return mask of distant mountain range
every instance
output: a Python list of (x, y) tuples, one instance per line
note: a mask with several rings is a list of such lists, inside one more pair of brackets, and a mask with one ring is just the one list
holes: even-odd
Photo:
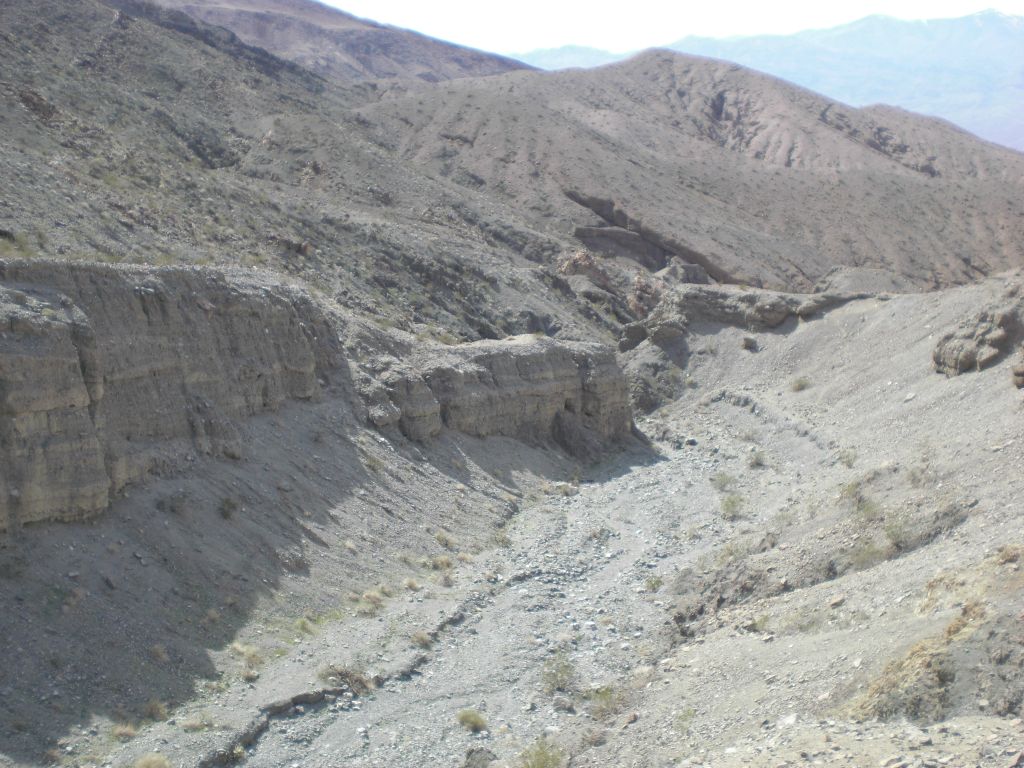
[[(671, 50), (732, 61), (788, 80), (854, 106), (884, 103), (946, 119), (986, 139), (1024, 151), (1024, 17), (987, 11), (960, 18), (919, 21), (906, 21), (884, 16), (873, 16), (842, 26), (781, 36), (761, 36), (723, 39), (687, 36), (667, 46)], [(588, 48), (570, 46), (517, 56), (524, 62), (545, 69), (598, 66), (630, 56)]]

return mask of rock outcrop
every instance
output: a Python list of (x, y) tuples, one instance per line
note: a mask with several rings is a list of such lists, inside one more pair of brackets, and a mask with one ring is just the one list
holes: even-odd
[(985, 310), (944, 335), (937, 344), (933, 353), (933, 362), (937, 372), (952, 376), (971, 371), (980, 371), (996, 363), (1011, 351), (1015, 339), (1021, 333), (1021, 321), (1018, 306), (1009, 305), (999, 309)]
[(122, 268), (48, 263), (0, 263), (0, 497), (0, 529), (43, 520), (84, 518), (107, 509), (110, 495), (150, 474), (178, 467), (200, 454), (237, 457), (242, 451), (236, 420), (279, 407), (286, 400), (318, 397), (321, 378), (340, 361), (336, 331), (307, 295), (296, 289), (207, 270)]
[(692, 325), (734, 327), (754, 332), (772, 331), (791, 318), (808, 318), (865, 295), (843, 293), (793, 294), (757, 289), (691, 284), (684, 284), (666, 293), (649, 314), (641, 320), (624, 326), (618, 344), (619, 351), (623, 354), (633, 407), (642, 412), (650, 412), (679, 395), (686, 382), (680, 371), (686, 367), (689, 354), (687, 339)]
[(574, 455), (587, 456), (594, 454), (604, 442), (629, 435), (633, 426), (626, 381), (610, 348), (597, 344), (560, 342), (526, 335), (502, 341), (487, 340), (414, 356), (382, 376), (389, 402), (378, 402), (371, 410), (371, 417), (380, 428), (396, 425), (410, 439), (423, 440), (436, 436), (445, 428), (479, 437), (500, 435), (535, 443), (553, 440)]

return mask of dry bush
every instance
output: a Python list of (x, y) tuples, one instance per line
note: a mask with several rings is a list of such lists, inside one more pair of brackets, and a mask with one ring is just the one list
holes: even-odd
[(540, 739), (521, 753), (519, 759), (519, 768), (563, 768), (566, 759), (563, 751), (547, 739)]
[(212, 730), (215, 726), (210, 716), (206, 713), (201, 713), (197, 716), (185, 721), (181, 724), (181, 728), (185, 731), (191, 733)]
[(148, 701), (143, 710), (143, 716), (148, 719), (156, 722), (165, 721), (168, 717), (168, 708), (164, 703), (156, 699), (152, 699)]
[(601, 720), (615, 715), (621, 710), (624, 704), (624, 696), (620, 690), (610, 685), (593, 689), (586, 694), (591, 715), (596, 719)]
[(453, 560), (447, 555), (440, 555), (433, 558), (429, 561), (429, 567), (434, 570), (450, 570), (453, 566)]
[(457, 548), (458, 544), (450, 535), (443, 531), (440, 531), (435, 534), (435, 538), (439, 545), (446, 549), (453, 550)]
[(487, 730), (487, 722), (485, 717), (478, 711), (474, 709), (463, 709), (458, 712), (457, 717), (459, 724), (473, 733), (477, 733)]
[(558, 691), (566, 692), (572, 688), (576, 679), (576, 670), (570, 659), (565, 654), (560, 652), (546, 662), (541, 670), (541, 680), (544, 690), (549, 694)]
[(731, 493), (722, 499), (720, 505), (723, 518), (729, 521), (734, 521), (740, 519), (742, 515), (744, 500), (742, 496), (735, 493)]
[(320, 679), (329, 684), (336, 686), (342, 684), (347, 685), (356, 695), (365, 695), (375, 688), (375, 682), (363, 672), (341, 665), (332, 664), (320, 670), (319, 675)]
[(424, 631), (416, 631), (411, 637), (413, 644), (424, 649), (429, 649), (432, 645), (433, 641), (430, 634)]
[(247, 669), (255, 669), (261, 666), (265, 662), (259, 651), (255, 646), (249, 645), (239, 642), (234, 642), (229, 647), (229, 652), (243, 661)]
[(111, 735), (117, 740), (123, 742), (129, 741), (137, 735), (138, 731), (136, 727), (132, 724), (127, 722), (113, 724), (111, 731)]
[(157, 753), (149, 753), (138, 758), (133, 764), (133, 768), (171, 768), (171, 764), (165, 756)]

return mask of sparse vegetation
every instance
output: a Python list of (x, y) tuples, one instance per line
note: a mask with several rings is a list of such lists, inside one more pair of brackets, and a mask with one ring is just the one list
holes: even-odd
[(838, 457), (839, 461), (848, 468), (853, 468), (856, 462), (857, 454), (855, 450), (851, 449), (845, 449), (839, 452)]
[(472, 709), (463, 709), (458, 712), (457, 717), (458, 723), (468, 730), (473, 733), (478, 733), (487, 730), (487, 723), (486, 719), (478, 710)]
[(414, 592), (420, 591), (422, 587), (416, 579), (410, 578), (404, 579), (403, 585), (406, 590)]
[(150, 699), (145, 706), (143, 710), (143, 716), (147, 719), (156, 722), (165, 721), (168, 717), (168, 710), (166, 704), (157, 699)]
[(810, 379), (803, 377), (799, 377), (792, 381), (790, 387), (791, 391), (796, 392), (801, 392), (809, 389), (812, 385)]
[(333, 664), (319, 670), (318, 676), (321, 680), (330, 685), (337, 686), (345, 683), (356, 695), (365, 695), (375, 688), (375, 682), (363, 672), (346, 666)]
[(1019, 562), (1024, 554), (1024, 547), (1017, 545), (1002, 545), (998, 551), (996, 557), (999, 564), (1007, 564)]
[(433, 640), (430, 634), (424, 631), (416, 631), (411, 637), (413, 644), (423, 649), (428, 649), (433, 645)]
[(428, 561), (428, 564), (431, 569), (438, 571), (450, 570), (453, 566), (453, 562), (450, 556), (446, 555), (439, 555)]
[(620, 689), (610, 685), (606, 685), (588, 691), (586, 695), (591, 715), (596, 719), (601, 720), (615, 715), (621, 710), (624, 704), (624, 697)]
[(543, 688), (547, 693), (562, 692), (570, 691), (574, 685), (576, 678), (576, 669), (568, 657), (564, 652), (560, 652), (546, 661), (541, 671), (541, 680)]
[(736, 484), (736, 478), (724, 472), (720, 472), (711, 477), (712, 486), (718, 491), (723, 492), (729, 491)]
[(748, 457), (748, 466), (751, 468), (763, 468), (767, 466), (766, 457), (762, 451), (752, 451)]
[(740, 519), (743, 513), (744, 501), (742, 496), (735, 493), (731, 493), (723, 498), (720, 504), (722, 516), (729, 521), (734, 521)]
[(519, 760), (519, 768), (563, 768), (566, 759), (563, 751), (557, 746), (547, 739), (540, 739), (521, 753)]
[(444, 549), (453, 550), (457, 548), (458, 544), (447, 532), (440, 531), (435, 534), (435, 539)]
[(206, 713), (201, 713), (197, 716), (189, 719), (180, 724), (182, 729), (187, 732), (200, 732), (214, 729), (215, 725), (211, 717)]
[(218, 507), (219, 514), (223, 519), (228, 520), (232, 519), (239, 510), (240, 506), (237, 500), (231, 497), (224, 497), (221, 501)]
[(247, 670), (254, 670), (263, 666), (263, 657), (255, 645), (248, 645), (245, 643), (233, 642), (228, 649), (235, 656), (240, 657)]
[(659, 576), (650, 576), (645, 581), (645, 588), (647, 592), (655, 593), (659, 591), (663, 585), (663, 579)]
[(126, 722), (122, 722), (113, 724), (111, 731), (112, 737), (118, 741), (125, 742), (129, 741), (134, 738), (138, 732), (137, 728), (134, 724)]
[(694, 707), (687, 707), (675, 714), (674, 723), (674, 728), (676, 732), (684, 735), (689, 733), (696, 713)]

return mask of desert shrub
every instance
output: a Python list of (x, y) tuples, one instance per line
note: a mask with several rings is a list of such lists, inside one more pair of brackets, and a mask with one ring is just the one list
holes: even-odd
[(331, 664), (321, 669), (318, 674), (319, 678), (330, 685), (346, 684), (356, 695), (365, 695), (374, 689), (375, 685), (374, 680), (361, 671), (342, 665)]
[(237, 501), (230, 497), (224, 497), (219, 504), (218, 510), (222, 518), (226, 520), (231, 520), (239, 509), (239, 505)]
[(569, 691), (575, 682), (576, 674), (575, 668), (570, 659), (563, 653), (559, 653), (547, 660), (542, 668), (541, 677), (542, 686), (546, 692)]
[(111, 735), (117, 740), (123, 742), (131, 741), (137, 734), (137, 729), (133, 724), (126, 722), (113, 724), (111, 731)]
[(540, 739), (520, 754), (519, 768), (563, 768), (565, 761), (565, 756), (563, 751), (547, 739)]
[(474, 709), (463, 709), (458, 712), (457, 717), (458, 723), (468, 730), (473, 733), (478, 733), (487, 729), (487, 725), (486, 718), (478, 711)]
[(721, 511), (723, 516), (726, 520), (733, 521), (738, 519), (742, 516), (743, 502), (743, 496), (733, 493), (728, 495), (721, 500)]
[(247, 668), (254, 669), (262, 665), (264, 661), (259, 651), (255, 646), (249, 645), (239, 642), (234, 642), (229, 647), (229, 651), (235, 656), (241, 659)]
[(620, 690), (612, 686), (608, 685), (599, 687), (588, 692), (586, 696), (591, 714), (595, 719), (601, 720), (616, 715), (622, 708), (625, 699)]
[(411, 637), (413, 644), (424, 649), (429, 649), (432, 645), (433, 641), (429, 633), (422, 631), (416, 631)]
[(453, 560), (447, 555), (442, 555), (432, 558), (429, 562), (429, 567), (434, 570), (450, 570), (453, 566)]
[(133, 768), (171, 768), (171, 764), (166, 757), (157, 753), (149, 753), (138, 758), (133, 764)]
[(811, 387), (811, 381), (805, 377), (799, 377), (792, 381), (790, 387), (793, 392), (801, 392)]

